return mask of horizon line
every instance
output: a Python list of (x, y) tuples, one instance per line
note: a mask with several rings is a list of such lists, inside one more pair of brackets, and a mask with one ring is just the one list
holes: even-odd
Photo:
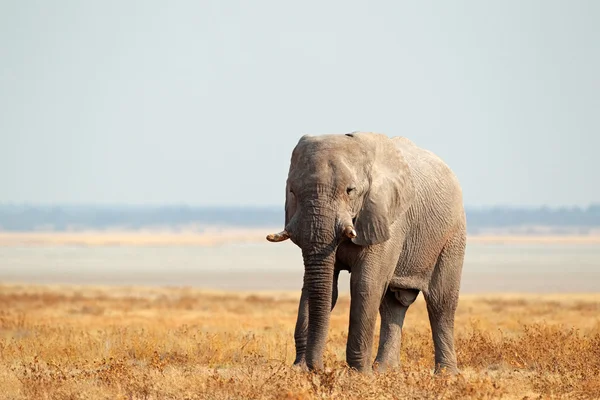
[[(45, 202), (23, 201), (19, 202), (13, 201), (0, 201), (0, 207), (16, 207), (49, 208), (71, 207), (76, 208), (129, 208), (148, 209), (171, 208), (208, 209), (245, 209), (284, 210), (284, 203), (278, 204), (203, 204), (194, 204), (182, 202), (142, 203), (115, 202), (111, 203), (75, 202)], [(539, 204), (535, 205), (527, 204), (508, 204), (504, 203), (477, 205), (464, 205), (465, 209), (489, 210), (498, 209), (528, 210), (543, 209), (555, 210), (566, 209), (586, 209), (600, 207), (600, 201), (590, 201), (586, 205), (570, 204), (557, 205)]]

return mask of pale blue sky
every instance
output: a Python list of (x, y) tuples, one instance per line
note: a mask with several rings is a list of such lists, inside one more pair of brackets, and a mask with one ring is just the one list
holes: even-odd
[(596, 1), (302, 1), (62, 1), (0, 0), (0, 202), (161, 204), (182, 203), (193, 205), (283, 205), (285, 180), (291, 152), (300, 135), (368, 130), (407, 137), (441, 155), (460, 177), (467, 205), (583, 205), (600, 200), (600, 26), (600, 2)]

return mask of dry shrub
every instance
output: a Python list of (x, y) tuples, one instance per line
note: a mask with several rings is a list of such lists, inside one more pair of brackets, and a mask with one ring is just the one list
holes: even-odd
[[(473, 297), (461, 301), (456, 330), (456, 346), (461, 375), (433, 375), (433, 347), (424, 302), (417, 301), (406, 318), (401, 354), (402, 366), (382, 374), (362, 375), (348, 369), (344, 361), (346, 343), (349, 299), (342, 295), (333, 313), (323, 372), (311, 373), (291, 366), (294, 356), (293, 332), (299, 296), (208, 294), (188, 289), (97, 289), (0, 286), (0, 394), (7, 399), (306, 399), (320, 398), (353, 399), (380, 399), (597, 398), (600, 391), (600, 315), (577, 317), (573, 311), (592, 312), (598, 303), (598, 298), (571, 301), (552, 299), (491, 298), (480, 299)], [(511, 310), (499, 314), (492, 310)], [(534, 320), (541, 315), (545, 320)]]
[(478, 369), (510, 369), (528, 372), (531, 387), (537, 392), (547, 395), (576, 396), (589, 394), (592, 389), (600, 391), (600, 334), (590, 335), (583, 335), (573, 327), (569, 328), (559, 325), (534, 324), (523, 326), (523, 331), (520, 335), (505, 336), (500, 333), (495, 335), (491, 333), (474, 329), (468, 334), (458, 339), (459, 358), (462, 364)]

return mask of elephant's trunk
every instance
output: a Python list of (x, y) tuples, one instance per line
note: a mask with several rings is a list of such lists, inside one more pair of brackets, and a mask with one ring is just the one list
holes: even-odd
[(317, 254), (310, 252), (303, 252), (305, 268), (304, 285), (308, 292), (308, 305), (309, 303), (307, 342), (306, 345), (306, 360), (307, 366), (311, 369), (323, 369), (323, 356), (329, 325), (330, 314), (332, 302), (332, 292), (334, 272), (335, 251), (323, 254)]
[(323, 365), (323, 356), (329, 325), (329, 320), (332, 302), (332, 290), (334, 275), (335, 253), (340, 232), (336, 232), (338, 224), (336, 216), (329, 216), (320, 209), (316, 207), (305, 211), (310, 215), (309, 222), (303, 225), (302, 230), (307, 240), (303, 243), (302, 252), (305, 266), (304, 285), (308, 294), (308, 323), (306, 349), (306, 364), (311, 369), (321, 369)]

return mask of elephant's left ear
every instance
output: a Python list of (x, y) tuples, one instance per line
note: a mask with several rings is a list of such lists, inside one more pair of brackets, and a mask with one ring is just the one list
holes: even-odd
[(352, 240), (357, 245), (365, 246), (377, 244), (387, 241), (391, 237), (390, 227), (400, 216), (406, 212), (412, 203), (415, 195), (415, 191), (412, 174), (399, 146), (395, 140), (383, 136), (377, 138), (374, 148), (374, 157), (371, 172), (371, 185), (363, 201), (362, 207), (357, 216), (355, 227), (358, 236)]

